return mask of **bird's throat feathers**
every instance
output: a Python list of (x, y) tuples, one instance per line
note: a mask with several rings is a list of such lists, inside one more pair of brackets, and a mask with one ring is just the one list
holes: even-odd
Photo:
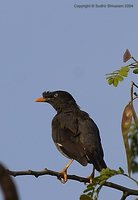
[(68, 102), (64, 102), (59, 104), (57, 103), (56, 105), (55, 101), (53, 104), (52, 102), (50, 103), (53, 107), (58, 113), (61, 112), (66, 112), (71, 111), (75, 109), (80, 109), (78, 105), (74, 102), (70, 101), (66, 101)]

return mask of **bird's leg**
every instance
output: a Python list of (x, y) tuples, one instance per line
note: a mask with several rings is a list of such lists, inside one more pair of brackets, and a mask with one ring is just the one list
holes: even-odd
[(68, 179), (67, 178), (67, 171), (70, 166), (74, 160), (72, 158), (67, 165), (66, 165), (64, 169), (59, 172), (62, 176), (63, 174), (63, 178), (61, 178), (61, 182), (64, 183), (66, 183)]
[(93, 166), (93, 170), (91, 174), (88, 178), (89, 179), (89, 183), (92, 184), (93, 182), (94, 177), (95, 173), (95, 168)]

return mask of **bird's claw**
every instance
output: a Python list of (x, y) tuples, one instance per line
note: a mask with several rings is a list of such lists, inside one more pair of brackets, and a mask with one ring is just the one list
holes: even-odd
[(65, 169), (59, 172), (61, 176), (60, 175), (59, 180), (62, 181), (60, 182), (64, 184), (68, 181), (67, 174), (67, 169)]
[(90, 176), (87, 178), (89, 179), (89, 183), (92, 184), (93, 182), (93, 178), (94, 177)]
[(90, 184), (92, 184), (94, 179), (95, 172), (95, 168), (93, 168), (93, 170), (90, 176), (87, 177), (89, 181)]
[(65, 184), (68, 180), (67, 175), (67, 171), (71, 164), (72, 164), (73, 160), (72, 158), (62, 171), (61, 171), (58, 173), (62, 176), (60, 178), (59, 176), (59, 180), (62, 182), (60, 183), (64, 183)]

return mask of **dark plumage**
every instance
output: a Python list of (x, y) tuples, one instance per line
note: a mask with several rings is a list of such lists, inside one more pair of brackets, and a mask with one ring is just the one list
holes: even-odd
[(55, 144), (60, 152), (65, 156), (71, 159), (78, 161), (81, 165), (85, 166), (89, 163), (92, 163), (97, 171), (101, 171), (102, 169), (107, 167), (105, 162), (103, 158), (103, 151), (100, 137), (98, 128), (94, 121), (89, 117), (88, 113), (85, 112), (81, 110), (80, 109), (72, 95), (65, 91), (57, 91), (51, 92), (47, 91), (49, 92), (45, 92), (41, 95), (44, 97), (36, 99), (37, 102), (46, 102), (52, 105), (57, 112), (55, 116), (52, 121), (52, 137)]

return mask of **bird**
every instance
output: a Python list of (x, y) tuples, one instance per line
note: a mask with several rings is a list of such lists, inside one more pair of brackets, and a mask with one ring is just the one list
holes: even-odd
[(56, 110), (56, 114), (52, 121), (52, 138), (57, 148), (60, 152), (62, 154), (66, 157), (70, 159), (69, 163), (65, 167), (60, 173), (62, 177), (64, 183), (67, 182), (67, 171), (69, 167), (72, 163), (75, 160), (83, 166), (87, 166), (87, 164), (93, 164), (93, 173), (95, 169), (100, 172), (103, 169), (108, 168), (104, 160), (104, 154), (102, 146), (101, 141), (99, 130), (94, 120), (90, 117), (88, 113), (80, 109), (80, 108), (76, 101), (70, 93), (66, 91), (58, 90), (56, 91), (45, 91), (42, 93), (42, 97), (35, 99), (36, 102), (44, 102), (48, 103)]

